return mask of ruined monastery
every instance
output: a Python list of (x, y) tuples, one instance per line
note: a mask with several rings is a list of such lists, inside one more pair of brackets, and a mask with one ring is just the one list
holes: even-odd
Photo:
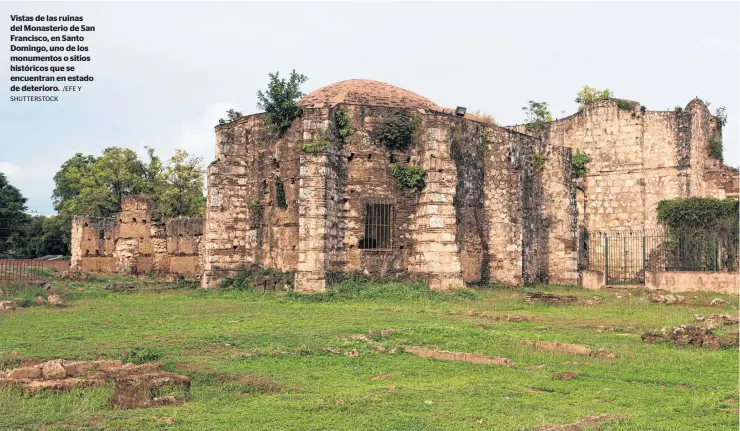
[[(660, 200), (681, 197), (738, 197), (738, 172), (708, 156), (709, 141), (722, 138), (716, 119), (699, 98), (674, 111), (648, 111), (637, 102), (612, 99), (598, 100), (572, 115), (530, 130), (525, 126), (503, 127), (473, 120), (458, 109), (444, 108), (417, 94), (379, 81), (347, 80), (318, 89), (297, 102), (304, 110), (283, 135), (266, 130), (265, 114), (248, 115), (215, 128), (215, 161), (208, 166), (208, 195), (204, 219), (162, 219), (146, 197), (129, 197), (117, 218), (75, 217), (72, 234), (72, 268), (88, 272), (173, 273), (200, 279), (203, 287), (212, 287), (243, 269), (268, 268), (293, 273), (297, 291), (321, 291), (351, 274), (362, 273), (375, 277), (422, 280), (433, 289), (458, 288), (470, 283), (577, 283), (584, 266), (584, 232), (605, 228), (647, 228), (657, 226), (656, 207)], [(586, 174), (576, 179), (570, 160), (576, 150), (590, 155)]]

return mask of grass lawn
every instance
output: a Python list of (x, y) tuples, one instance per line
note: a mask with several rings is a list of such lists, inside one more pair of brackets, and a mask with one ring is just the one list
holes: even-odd
[[(381, 429), (386, 430), (535, 430), (544, 424), (567, 424), (587, 416), (608, 415), (611, 421), (601, 425), (602, 430), (738, 430), (738, 350), (733, 348), (716, 350), (643, 343), (639, 335), (648, 330), (694, 322), (694, 314), (737, 313), (737, 298), (713, 294), (685, 294), (691, 305), (662, 305), (649, 302), (647, 294), (636, 289), (592, 292), (565, 286), (539, 286), (524, 288), (482, 288), (463, 293), (432, 293), (412, 284), (344, 284), (337, 295), (304, 296), (229, 290), (204, 291), (177, 285), (157, 285), (130, 293), (106, 292), (104, 279), (84, 282), (52, 282), (71, 291), (66, 308), (37, 306), (0, 313), (0, 354), (7, 358), (13, 351), (25, 358), (122, 359), (140, 347), (166, 364), (162, 368), (192, 377), (191, 399), (180, 406), (137, 410), (112, 410), (106, 405), (113, 388), (84, 389), (62, 394), (23, 395), (17, 388), (0, 389), (0, 430), (339, 430)], [(515, 364), (509, 367), (434, 360), (400, 352), (390, 353), (392, 347), (406, 345), (510, 358)], [(537, 350), (521, 340), (541, 340), (583, 344), (616, 354), (614, 359)], [(584, 300), (596, 295), (603, 299), (594, 305), (577, 304), (557, 305), (527, 303), (525, 294), (536, 291), (575, 295)], [(278, 393), (261, 393), (237, 382), (243, 375), (264, 378), (283, 386)], [(384, 353), (349, 335), (382, 329), (404, 329), (374, 340), (389, 348)], [(729, 301), (723, 308), (706, 306), (715, 296)], [(553, 373), (576, 372), (574, 380), (555, 380)], [(504, 315), (525, 316), (529, 321), (506, 321)], [(345, 355), (356, 348), (359, 357)]]

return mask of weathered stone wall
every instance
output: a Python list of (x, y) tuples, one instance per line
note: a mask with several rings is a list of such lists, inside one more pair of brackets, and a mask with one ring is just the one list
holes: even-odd
[[(683, 109), (665, 112), (646, 111), (637, 103), (631, 102), (631, 109), (620, 108), (615, 100), (602, 100), (589, 104), (575, 115), (543, 125), (542, 136), (545, 147), (567, 147), (590, 154), (592, 161), (587, 165), (588, 173), (580, 184), (584, 192), (582, 199), (583, 213), (579, 215), (588, 230), (611, 228), (652, 228), (657, 226), (656, 206), (660, 200), (684, 197), (737, 197), (738, 179), (735, 171), (708, 157), (709, 140), (715, 135), (722, 138), (717, 130), (716, 119), (699, 99), (694, 99)], [(524, 126), (515, 126), (514, 130), (527, 133)]]
[[(567, 150), (553, 150), (553, 165), (539, 172), (532, 168), (534, 147), (542, 142), (530, 136), (444, 113), (427, 110), (406, 110), (417, 122), (412, 144), (406, 150), (391, 150), (375, 141), (373, 131), (378, 124), (399, 110), (395, 108), (341, 103), (330, 108), (308, 108), (282, 137), (265, 132), (263, 115), (250, 116), (217, 128), (217, 159), (209, 168), (209, 194), (205, 220), (204, 287), (213, 287), (223, 278), (250, 267), (264, 267), (295, 272), (296, 290), (320, 291), (350, 274), (359, 272), (380, 278), (396, 277), (422, 280), (435, 290), (462, 287), (465, 282), (497, 282), (519, 284), (527, 282), (570, 279), (575, 270), (572, 243), (575, 236), (575, 204)], [(365, 228), (366, 205), (370, 203), (392, 204), (390, 243), (381, 249), (368, 249)], [(420, 191), (402, 190), (390, 171), (395, 164), (425, 167), (425, 187)], [(350, 121), (352, 133), (340, 138), (335, 132), (332, 118), (340, 108)], [(289, 208), (277, 208), (272, 187), (275, 177), (283, 178)], [(327, 142), (326, 149), (305, 152), (301, 146)], [(552, 228), (541, 223), (546, 216), (553, 219)], [(548, 203), (544, 199), (559, 199)]]
[(198, 277), (200, 272), (199, 256), (201, 252), (202, 223), (201, 219), (160, 219), (154, 208), (153, 202), (148, 198), (133, 196), (124, 199), (122, 203), (122, 212), (115, 218), (74, 217), (72, 224), (71, 251), (72, 256), (71, 268), (78, 271), (128, 274), (169, 273)]
[[(255, 266), (274, 268), (286, 271), (296, 271), (299, 255), (298, 223), (299, 201), (298, 197), (300, 157), (298, 144), (302, 139), (301, 124), (297, 123), (280, 139), (265, 130), (263, 113), (243, 118), (233, 123), (217, 127), (216, 159), (208, 168), (208, 196), (204, 224), (205, 247), (202, 262), (204, 271), (202, 283), (204, 287), (213, 287), (221, 279), (235, 274), (240, 270)], [(283, 187), (285, 198), (285, 207), (281, 207), (276, 196), (280, 183)]]

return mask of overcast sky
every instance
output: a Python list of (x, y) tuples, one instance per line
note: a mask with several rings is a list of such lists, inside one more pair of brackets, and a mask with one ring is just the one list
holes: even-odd
[(0, 36), (9, 41), (10, 14), (58, 14), (83, 15), (86, 24), (96, 26), (96, 32), (86, 35), (92, 61), (77, 70), (94, 76), (94, 83), (85, 83), (81, 94), (65, 94), (58, 103), (10, 103), (8, 87), (8, 42), (0, 45), (0, 168), (28, 199), (29, 210), (52, 213), (53, 176), (63, 162), (78, 152), (97, 155), (108, 146), (131, 147), (143, 153), (143, 146), (152, 146), (164, 160), (178, 147), (203, 156), (207, 165), (215, 156), (213, 127), (227, 109), (234, 107), (246, 114), (256, 112), (256, 92), (266, 86), (269, 71), (288, 75), (293, 68), (309, 77), (304, 93), (346, 79), (375, 79), (414, 91), (445, 107), (462, 106), (492, 114), (501, 125), (523, 122), (522, 106), (530, 99), (549, 102), (553, 116), (560, 117), (576, 112), (575, 95), (584, 85), (611, 89), (617, 97), (638, 101), (651, 110), (666, 110), (685, 105), (696, 96), (711, 102), (710, 110), (726, 105), (730, 118), (724, 134), (725, 160), (729, 165), (740, 166), (738, 83), (738, 2), (566, 3), (227, 3), (0, 3), (4, 24), (0, 26)]

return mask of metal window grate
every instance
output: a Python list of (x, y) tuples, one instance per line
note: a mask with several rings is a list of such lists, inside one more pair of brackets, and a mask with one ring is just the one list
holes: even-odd
[(359, 248), (373, 250), (390, 250), (392, 247), (392, 235), (393, 207), (391, 203), (368, 202), (365, 205), (364, 230), (364, 236), (360, 241)]

